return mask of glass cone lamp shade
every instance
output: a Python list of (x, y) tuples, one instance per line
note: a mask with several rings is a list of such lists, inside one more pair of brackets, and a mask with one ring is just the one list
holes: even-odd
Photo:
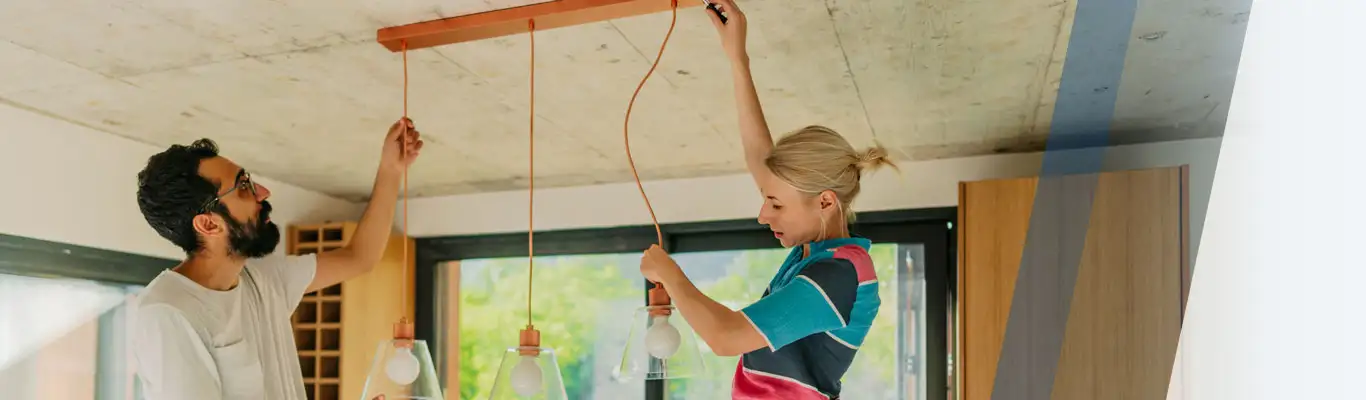
[(427, 343), (424, 340), (412, 340), (412, 324), (405, 320), (395, 325), (395, 339), (381, 341), (376, 348), (372, 365), (368, 372), (360, 400), (405, 400), (444, 400)]
[(540, 347), (539, 332), (529, 325), (521, 334), (520, 346), (505, 349), (489, 400), (509, 400), (513, 399), (524, 400), (567, 400), (566, 390), (558, 366), (556, 355), (552, 348)]
[(637, 309), (631, 321), (631, 329), (619, 363), (613, 371), (612, 378), (622, 383), (638, 380), (685, 379), (705, 375), (706, 366), (700, 350), (697, 336), (685, 319), (678, 314), (676, 308), (669, 303), (668, 296), (660, 285), (649, 291), (651, 305)]

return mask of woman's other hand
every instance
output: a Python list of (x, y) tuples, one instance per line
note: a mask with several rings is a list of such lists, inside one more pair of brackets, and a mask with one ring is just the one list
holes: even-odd
[(657, 243), (645, 251), (641, 259), (640, 270), (643, 276), (652, 282), (659, 283), (666, 283), (671, 282), (676, 278), (683, 275), (681, 269), (668, 253), (663, 250)]
[(704, 9), (713, 24), (719, 32), (723, 46), (727, 55), (732, 61), (743, 60), (747, 58), (746, 44), (747, 22), (745, 15), (735, 4), (733, 0), (709, 0), (726, 15), (727, 21), (723, 23), (713, 11)]

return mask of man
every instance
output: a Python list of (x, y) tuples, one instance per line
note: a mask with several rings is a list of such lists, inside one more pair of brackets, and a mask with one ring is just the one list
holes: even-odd
[(213, 399), (306, 400), (290, 319), (303, 294), (328, 287), (371, 270), (385, 252), (403, 172), (417, 157), (423, 144), (411, 121), (404, 118), (391, 127), (382, 146), (382, 155), (371, 198), (353, 238), (345, 248), (319, 254), (263, 259), (275, 250), (280, 238), (280, 228), (270, 221), (270, 190), (255, 182), (246, 170), (220, 155), (213, 141), (202, 139), (188, 146), (176, 145), (149, 158), (146, 168), (138, 174), (138, 204), (146, 220), (159, 234), (185, 251), (188, 258), (177, 267), (164, 271), (147, 286), (134, 307), (133, 354), (149, 400)]

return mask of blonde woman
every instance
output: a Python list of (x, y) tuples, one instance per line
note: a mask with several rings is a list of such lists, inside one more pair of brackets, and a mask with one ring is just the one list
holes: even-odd
[(724, 23), (712, 10), (705, 10), (720, 33), (725, 51), (731, 62), (747, 166), (764, 198), (757, 221), (768, 226), (784, 247), (792, 249), (760, 300), (736, 312), (706, 296), (691, 283), (674, 260), (656, 245), (642, 256), (641, 271), (645, 277), (666, 287), (680, 313), (715, 353), (724, 356), (742, 356), (733, 379), (732, 399), (839, 399), (843, 377), (874, 320), (880, 305), (876, 275), (868, 250), (872, 243), (866, 239), (849, 236), (848, 224), (853, 215), (850, 205), (860, 191), (860, 178), (865, 172), (890, 164), (882, 147), (857, 152), (840, 134), (822, 126), (810, 126), (784, 136), (774, 144), (757, 97), (745, 48), (746, 18), (731, 0), (714, 0), (715, 7), (728, 18)]

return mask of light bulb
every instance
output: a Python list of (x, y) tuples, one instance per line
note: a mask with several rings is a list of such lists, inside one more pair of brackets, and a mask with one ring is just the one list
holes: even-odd
[(401, 385), (408, 385), (415, 381), (418, 376), (420, 369), (420, 365), (418, 360), (413, 354), (410, 348), (404, 347), (399, 347), (389, 358), (386, 364), (385, 371), (387, 375), (392, 381)]
[(522, 396), (531, 396), (541, 391), (542, 387), (542, 372), (540, 367), (536, 362), (536, 356), (523, 355), (520, 360), (513, 368), (510, 375), (511, 385), (516, 393)]
[(654, 316), (652, 325), (647, 331), (645, 338), (645, 343), (648, 353), (657, 358), (662, 359), (666, 359), (674, 355), (679, 349), (681, 337), (677, 328), (671, 325), (668, 321), (668, 316)]

